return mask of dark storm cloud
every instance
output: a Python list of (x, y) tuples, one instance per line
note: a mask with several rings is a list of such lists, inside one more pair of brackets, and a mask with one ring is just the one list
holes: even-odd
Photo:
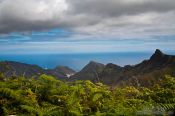
[(67, 0), (70, 5), (71, 9), (73, 13), (80, 13), (84, 14), (85, 13), (89, 14), (105, 16), (114, 17), (122, 15), (133, 15), (148, 12), (166, 12), (175, 10), (175, 1), (173, 0), (83, 0), (85, 1), (77, 0)]
[(1, 23), (2, 23), (0, 27), (0, 33), (6, 33), (15, 31), (18, 32), (33, 31), (40, 31), (46, 29), (57, 27), (58, 26), (53, 23), (51, 22), (53, 21), (27, 21), (19, 20), (15, 20), (11, 18), (7, 19), (6, 17), (6, 19), (0, 22)]

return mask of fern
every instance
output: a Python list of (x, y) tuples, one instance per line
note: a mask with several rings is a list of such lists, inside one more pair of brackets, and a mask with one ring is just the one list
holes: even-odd
[(0, 96), (4, 98), (18, 100), (16, 101), (20, 101), (20, 97), (15, 91), (8, 88), (0, 88)]
[(162, 115), (166, 115), (168, 111), (173, 111), (175, 108), (175, 94), (174, 87), (175, 83), (174, 78), (170, 77), (166, 78), (156, 85), (154, 85), (151, 89), (144, 87), (145, 88), (139, 87), (137, 88), (129, 86), (123, 87), (117, 87), (111, 90), (108, 86), (98, 83), (95, 84), (89, 81), (65, 82), (58, 81), (52, 77), (46, 75), (42, 75), (39, 79), (35, 80), (36, 79), (15, 78), (17, 79), (8, 78), (7, 80), (0, 82), (0, 115), (8, 115), (12, 114), (14, 115), (18, 115), (43, 116), (80, 116), (82, 115), (103, 116), (107, 115), (112, 116), (122, 116), (147, 115), (156, 115), (157, 112)]
[(162, 103), (158, 105), (161, 107), (159, 108), (162, 108), (166, 111), (170, 111), (175, 109), (175, 103), (165, 103), (167, 104), (163, 103), (165, 104)]
[(34, 107), (25, 105), (21, 105), (21, 109), (25, 110), (30, 113), (33, 114), (37, 115), (41, 113), (38, 111), (39, 110)]
[(31, 114), (42, 116), (50, 116), (51, 113), (52, 115), (58, 113), (59, 111), (59, 109), (60, 107), (48, 104), (45, 103), (43, 106), (36, 107), (25, 105), (21, 105), (21, 109), (25, 110), (26, 111)]

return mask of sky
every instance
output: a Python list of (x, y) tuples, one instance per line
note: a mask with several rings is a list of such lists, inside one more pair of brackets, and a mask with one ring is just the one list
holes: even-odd
[(0, 0), (0, 54), (47, 54), (70, 53), (85, 53), (108, 52), (118, 52), (149, 51), (153, 51), (157, 48), (166, 51), (175, 51), (175, 0)]

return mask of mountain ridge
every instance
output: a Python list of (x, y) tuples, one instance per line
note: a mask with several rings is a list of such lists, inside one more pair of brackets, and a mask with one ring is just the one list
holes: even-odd
[[(136, 85), (135, 84), (139, 85), (138, 84), (138, 83), (145, 86), (148, 85), (152, 86), (152, 82), (159, 80), (163, 76), (166, 74), (175, 75), (175, 57), (174, 55), (170, 55), (164, 54), (161, 50), (157, 49), (156, 50), (149, 59), (142, 61), (142, 62), (135, 65), (126, 65), (123, 67), (117, 65), (112, 63), (108, 63), (107, 66), (106, 64), (102, 71), (98, 73), (98, 77), (99, 81), (108, 85), (121, 85), (124, 81), (124, 83)], [(83, 77), (79, 77), (78, 80), (82, 78), (84, 78), (83, 80), (85, 80), (85, 78)], [(91, 81), (93, 81), (96, 79), (92, 78)], [(81, 75), (83, 75), (82, 73)], [(136, 82), (137, 80), (137, 84)], [(88, 79), (89, 81), (89, 78)]]

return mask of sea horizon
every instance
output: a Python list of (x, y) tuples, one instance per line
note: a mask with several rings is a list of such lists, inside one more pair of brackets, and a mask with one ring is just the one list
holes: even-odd
[[(75, 70), (75, 71), (79, 71), (87, 64), (91, 61), (93, 61), (105, 64), (112, 63), (113, 63), (120, 66), (131, 65), (135, 65), (145, 60), (149, 59), (154, 52), (155, 51), (150, 52), (146, 51), (142, 52), (108, 52), (100, 53), (77, 53), (53, 54), (0, 54), (0, 61), (13, 61), (30, 64), (35, 65), (37, 65), (45, 69), (52, 69), (58, 66), (67, 66)], [(165, 54), (168, 54), (175, 55), (175, 52), (171, 51), (166, 51)]]

